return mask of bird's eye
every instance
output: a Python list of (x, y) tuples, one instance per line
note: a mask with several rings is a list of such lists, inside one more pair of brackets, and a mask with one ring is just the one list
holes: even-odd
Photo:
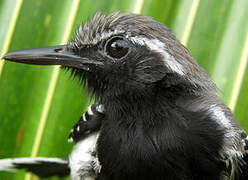
[(106, 50), (107, 54), (113, 58), (118, 58), (118, 59), (123, 57), (128, 53), (129, 49), (129, 43), (127, 41), (120, 37), (115, 37), (113, 38), (108, 41), (107, 42), (105, 48), (105, 52)]

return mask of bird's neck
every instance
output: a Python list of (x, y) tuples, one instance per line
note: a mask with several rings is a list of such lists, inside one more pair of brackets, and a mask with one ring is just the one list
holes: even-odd
[(109, 121), (113, 120), (115, 124), (117, 120), (118, 121), (127, 126), (135, 124), (141, 124), (144, 126), (155, 126), (165, 122), (167, 118), (168, 119), (173, 119), (177, 117), (172, 117), (170, 116), (177, 116), (177, 114), (173, 112), (177, 109), (175, 102), (177, 98), (174, 96), (168, 95), (170, 94), (163, 91), (155, 91), (151, 92), (137, 94), (136, 93), (130, 94), (124, 94), (106, 98), (108, 99), (103, 99), (103, 103), (106, 109), (106, 113)]

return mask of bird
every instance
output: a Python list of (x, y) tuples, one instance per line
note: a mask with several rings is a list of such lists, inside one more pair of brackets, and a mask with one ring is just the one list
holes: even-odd
[[(98, 169), (95, 173), (95, 180), (194, 180), (228, 180), (247, 179), (247, 151), (248, 141), (246, 132), (240, 125), (231, 111), (221, 100), (217, 95), (218, 89), (205, 70), (196, 61), (185, 46), (181, 44), (169, 28), (151, 17), (137, 14), (118, 12), (108, 14), (96, 13), (92, 19), (79, 27), (73, 40), (65, 45), (15, 51), (7, 53), (3, 58), (7, 60), (21, 63), (43, 65), (61, 65), (63, 69), (68, 70), (81, 81), (85, 88), (94, 97), (95, 102), (104, 108), (103, 115), (95, 127), (90, 127), (95, 131), (87, 135), (95, 134), (94, 155)], [(70, 133), (70, 138), (77, 140), (78, 134), (74, 131)], [(79, 122), (76, 126), (76, 130), (81, 127)]]

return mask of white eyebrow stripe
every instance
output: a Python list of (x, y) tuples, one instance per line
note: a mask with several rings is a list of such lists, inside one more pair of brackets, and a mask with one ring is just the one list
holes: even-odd
[(163, 43), (157, 39), (149, 39), (144, 37), (140, 37), (138, 36), (132, 37), (126, 36), (126, 38), (130, 39), (132, 42), (140, 45), (143, 46), (145, 45), (146, 46), (153, 51), (160, 53), (163, 56), (165, 64), (168, 68), (174, 72), (175, 72), (180, 75), (182, 75), (182, 76), (186, 74), (186, 71), (184, 67), (174, 59), (174, 57), (167, 52), (166, 53), (166, 48), (164, 44), (165, 43)]

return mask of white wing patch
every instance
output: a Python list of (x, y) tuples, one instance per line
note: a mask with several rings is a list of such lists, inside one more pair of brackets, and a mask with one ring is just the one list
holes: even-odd
[(71, 179), (76, 180), (81, 180), (82, 176), (86, 179), (95, 179), (95, 174), (92, 174), (92, 172), (99, 172), (101, 168), (100, 164), (96, 156), (92, 155), (95, 153), (96, 149), (96, 144), (99, 134), (97, 131), (96, 133), (90, 134), (87, 138), (80, 141), (76, 144), (72, 152), (69, 157), (69, 164), (71, 171)]
[(91, 108), (93, 107), (91, 106), (89, 106), (87, 110), (87, 111), (89, 115), (93, 115), (94, 114)]

